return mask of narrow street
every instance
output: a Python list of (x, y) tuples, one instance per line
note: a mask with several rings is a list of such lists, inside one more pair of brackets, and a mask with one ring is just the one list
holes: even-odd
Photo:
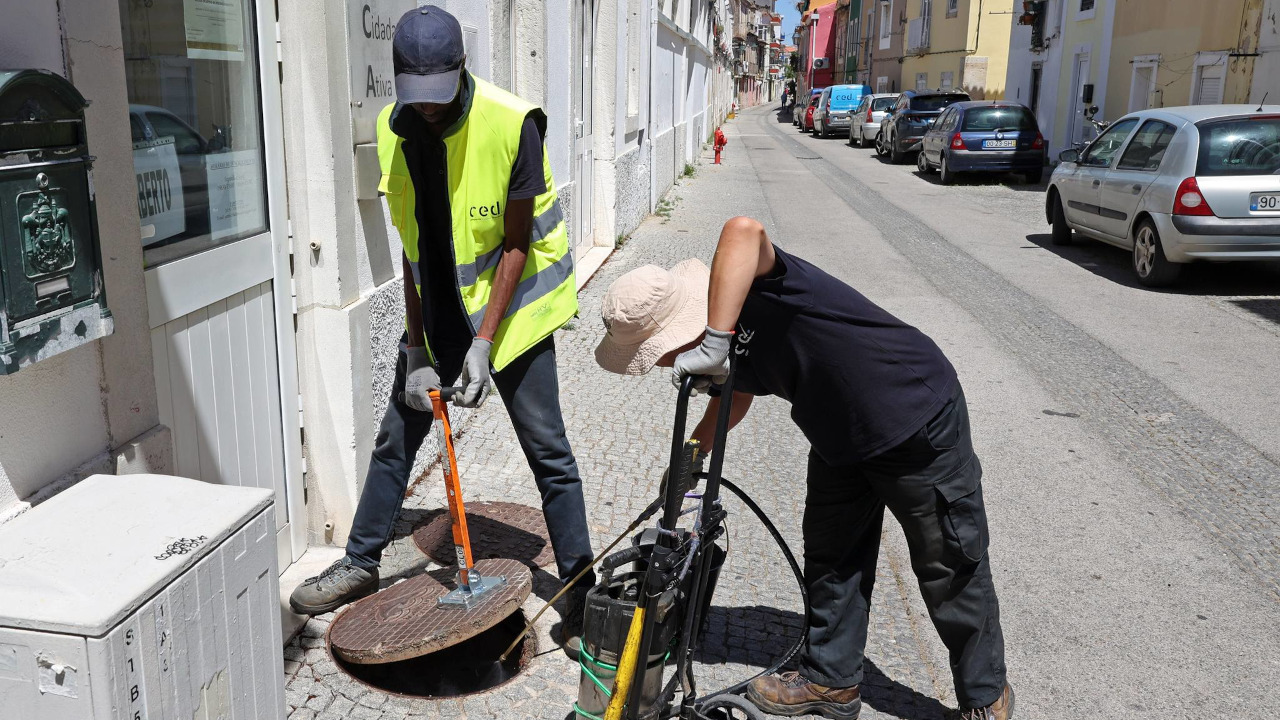
[[(956, 365), (968, 396), (990, 522), (993, 561), (1019, 718), (1111, 717), (1136, 718), (1273, 717), (1280, 705), (1271, 689), (1280, 683), (1280, 581), (1275, 484), (1280, 475), (1280, 436), (1274, 432), (1280, 380), (1274, 371), (1280, 351), (1280, 270), (1242, 265), (1196, 267), (1173, 292), (1142, 290), (1129, 276), (1127, 253), (1086, 241), (1064, 248), (1050, 246), (1041, 186), (1021, 186), (1006, 178), (966, 180), (951, 188), (835, 139), (804, 137), (771, 106), (746, 110), (724, 127), (729, 140), (722, 166), (703, 163), (619, 249), (581, 293), (581, 317), (558, 335), (562, 405), (582, 471), (595, 546), (602, 549), (656, 495), (676, 396), (665, 372), (625, 379), (597, 369), (592, 353), (601, 333), (599, 299), (612, 280), (634, 267), (697, 257), (709, 262), (722, 221), (741, 213), (761, 219), (778, 245), (819, 265), (933, 337)], [(539, 653), (526, 671), (495, 691), (454, 700), (416, 700), (375, 693), (344, 674), (327, 655), (322, 637), (332, 615), (315, 618), (285, 652), (290, 718), (571, 717), (579, 670), (550, 640), (559, 616), (550, 611), (539, 624)], [(728, 685), (768, 666), (797, 636), (802, 610), (794, 579), (766, 532), (738, 501), (729, 499), (728, 559), (715, 596), (699, 677), (704, 692)], [(901, 533), (888, 521), (875, 593), (862, 717), (933, 720), (955, 704), (946, 655), (920, 602)], [(764, 507), (799, 556), (807, 446), (778, 399), (762, 398), (731, 438), (726, 471)], [(467, 501), (504, 500), (537, 506), (536, 492), (500, 402), (490, 402), (463, 427), (456, 444)], [(431, 566), (409, 537), (416, 522), (444, 501), (435, 469), (419, 478), (383, 567), (384, 584)], [(554, 592), (554, 579), (540, 571), (526, 614)]]

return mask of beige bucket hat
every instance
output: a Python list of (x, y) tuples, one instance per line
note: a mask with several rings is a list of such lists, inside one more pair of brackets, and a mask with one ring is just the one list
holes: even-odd
[(695, 341), (706, 327), (709, 268), (698, 259), (688, 259), (669, 270), (653, 265), (642, 266), (621, 276), (608, 289), (602, 301), (601, 314), (607, 332), (595, 350), (598, 365), (611, 372), (627, 375), (641, 375), (647, 373), (664, 354)]

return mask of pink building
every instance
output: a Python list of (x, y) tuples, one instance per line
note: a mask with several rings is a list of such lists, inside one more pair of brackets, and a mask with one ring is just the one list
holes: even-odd
[(821, 89), (832, 85), (834, 76), (835, 42), (834, 20), (837, 4), (833, 2), (810, 11), (802, 17), (802, 37), (796, 39), (800, 58), (798, 90), (798, 96), (801, 102), (806, 102), (811, 89)]

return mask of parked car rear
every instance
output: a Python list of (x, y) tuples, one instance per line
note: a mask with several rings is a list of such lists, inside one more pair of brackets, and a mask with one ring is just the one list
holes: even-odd
[(877, 151), (880, 155), (888, 154), (894, 163), (902, 162), (906, 154), (917, 151), (922, 138), (929, 127), (946, 108), (957, 102), (967, 101), (971, 98), (966, 93), (958, 91), (920, 91), (908, 90), (900, 94), (898, 100), (882, 122)]
[(1280, 259), (1280, 106), (1220, 105), (1165, 108), (1139, 111), (1120, 118), (1080, 152), (1072, 148), (1061, 153), (1046, 196), (1046, 217), (1052, 224), (1054, 244), (1069, 244), (1074, 232), (1132, 251), (1132, 267), (1139, 281), (1148, 286), (1168, 285), (1177, 280), (1183, 264), (1198, 260), (1225, 261)]
[(865, 94), (869, 93), (870, 88), (864, 85), (848, 84), (831, 86), (825, 89), (814, 112), (814, 134), (824, 137), (837, 132), (849, 132), (853, 112)]
[(821, 99), (821, 91), (811, 97), (808, 105), (803, 115), (801, 129), (802, 132), (812, 132), (814, 127), (813, 120), (816, 109)]
[(1023, 174), (1028, 183), (1040, 183), (1045, 163), (1045, 144), (1033, 112), (1021, 104), (1002, 101), (968, 101), (955, 103), (946, 108), (924, 135), (916, 164), (922, 172), (931, 172), (935, 167), (940, 170), (942, 184), (950, 184), (958, 172), (1014, 172)]
[(881, 123), (889, 109), (893, 107), (898, 95), (897, 93), (879, 93), (870, 95), (864, 95), (860, 103), (854, 111), (853, 116), (849, 144), (865, 148), (874, 143), (879, 132)]

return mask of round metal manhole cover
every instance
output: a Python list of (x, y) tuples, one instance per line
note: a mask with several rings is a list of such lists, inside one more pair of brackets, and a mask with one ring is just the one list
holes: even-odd
[(354, 603), (333, 620), (329, 633), (329, 642), (334, 653), (349, 662), (360, 664), (388, 663), (418, 657), (453, 646), (488, 630), (519, 609), (532, 590), (532, 574), (526, 566), (515, 560), (478, 560), (474, 569), (485, 577), (504, 576), (506, 583), (489, 591), (477, 604), (469, 608), (461, 605), (441, 605), (436, 601), (455, 588), (452, 568), (416, 576)]
[[(479, 502), (467, 505), (466, 512), (468, 530), (474, 560), (503, 558), (517, 560), (532, 568), (549, 566), (554, 562), (554, 555), (541, 509), (509, 502)], [(427, 556), (438, 563), (449, 566), (456, 564), (450, 517), (447, 511), (438, 509), (428, 513), (425, 521), (414, 530), (413, 537), (416, 544)]]

